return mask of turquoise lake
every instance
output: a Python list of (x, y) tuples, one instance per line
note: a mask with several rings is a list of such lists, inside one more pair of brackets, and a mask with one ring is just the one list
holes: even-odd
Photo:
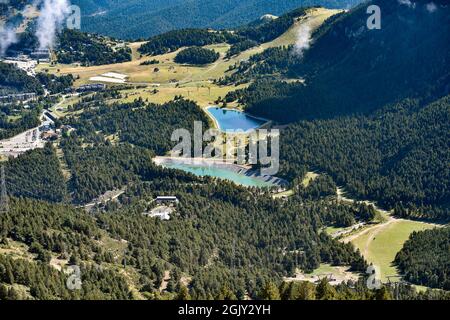
[(221, 131), (232, 130), (241, 130), (246, 131), (258, 128), (267, 121), (255, 118), (248, 115), (243, 112), (235, 110), (227, 109), (223, 109), (216, 107), (210, 107), (206, 109), (210, 115), (216, 119), (218, 124)]
[[(171, 169), (176, 169), (191, 173), (198, 176), (208, 176), (231, 181), (239, 185), (250, 187), (260, 187), (260, 188), (277, 186), (277, 182), (265, 180), (279, 180), (268, 177), (257, 177), (247, 174), (245, 170), (231, 166), (223, 165), (213, 165), (206, 163), (185, 163), (181, 161), (173, 160), (167, 160), (160, 163), (163, 167)], [(232, 130), (241, 130), (246, 131), (258, 128), (266, 122), (266, 121), (254, 118), (240, 111), (228, 109), (223, 109), (211, 106), (207, 108), (207, 112), (215, 119), (221, 131)]]
[(236, 172), (231, 169), (224, 168), (220, 168), (213, 166), (201, 166), (182, 163), (166, 162), (161, 164), (163, 167), (171, 169), (176, 169), (191, 173), (198, 176), (208, 176), (231, 181), (239, 185), (250, 187), (258, 187), (262, 188), (267, 187), (272, 187), (275, 185), (271, 182), (267, 182), (260, 178), (253, 177), (251, 176), (247, 176), (244, 174)]

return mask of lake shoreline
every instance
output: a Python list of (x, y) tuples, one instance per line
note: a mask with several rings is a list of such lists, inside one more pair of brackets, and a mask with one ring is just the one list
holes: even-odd
[[(213, 169), (226, 170), (233, 174), (237, 174), (239, 176), (257, 180), (268, 185), (265, 187), (276, 187), (285, 188), (289, 185), (287, 181), (278, 177), (265, 175), (261, 175), (258, 170), (254, 170), (250, 165), (242, 165), (234, 163), (234, 161), (228, 161), (221, 159), (215, 159), (211, 158), (207, 159), (201, 158), (192, 158), (170, 157), (156, 157), (151, 160), (157, 165), (170, 168), (170, 166), (189, 166), (202, 169)], [(183, 170), (180, 167), (176, 169)], [(227, 179), (232, 181), (234, 179)], [(240, 184), (235, 181), (235, 183)]]
[[(224, 133), (228, 130), (232, 130), (241, 129), (245, 132), (252, 130), (254, 130), (266, 125), (271, 122), (269, 119), (266, 119), (248, 114), (240, 110), (231, 108), (221, 108), (217, 106), (211, 105), (203, 109), (208, 116), (213, 122), (215, 127), (219, 130)], [(237, 128), (233, 129), (229, 128), (225, 128), (220, 124), (220, 120), (218, 119), (216, 115), (211, 112), (211, 109), (224, 111), (228, 111), (238, 113), (243, 116), (247, 118), (251, 119), (256, 122), (259, 122), (252, 128)]]

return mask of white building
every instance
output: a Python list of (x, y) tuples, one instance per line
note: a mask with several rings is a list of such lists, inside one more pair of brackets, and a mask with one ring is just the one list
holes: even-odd
[(147, 216), (154, 218), (158, 218), (161, 220), (165, 221), (170, 220), (170, 215), (173, 213), (174, 209), (170, 207), (163, 206), (159, 206), (150, 211), (151, 212), (145, 215), (149, 215)]
[(176, 196), (158, 196), (155, 201), (158, 203), (168, 203), (177, 204), (179, 201)]

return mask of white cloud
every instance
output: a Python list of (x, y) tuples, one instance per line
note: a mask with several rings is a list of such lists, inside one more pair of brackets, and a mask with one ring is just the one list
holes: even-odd
[(42, 7), (38, 20), (36, 35), (39, 40), (40, 49), (45, 49), (53, 47), (57, 31), (61, 26), (64, 21), (70, 13), (70, 2), (67, 0), (44, 0), (44, 3)]
[(10, 28), (6, 27), (0, 31), (0, 56), (3, 56), (6, 52), (10, 45), (15, 44), (18, 40), (15, 31)]
[(427, 4), (426, 7), (427, 11), (431, 13), (435, 12), (438, 9), (435, 3), (433, 2), (431, 2)]
[(307, 25), (304, 25), (299, 28), (297, 35), (297, 39), (294, 48), (296, 54), (300, 56), (303, 56), (304, 51), (308, 49), (309, 49), (311, 40), (311, 27)]
[(411, 8), (415, 8), (416, 4), (411, 2), (411, 0), (398, 0), (398, 3), (401, 5), (405, 5)]

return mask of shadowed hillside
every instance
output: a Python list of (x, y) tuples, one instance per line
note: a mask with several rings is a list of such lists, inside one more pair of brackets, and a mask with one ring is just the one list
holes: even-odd
[(258, 115), (275, 119), (281, 122), (288, 122), (298, 119), (307, 119), (319, 117), (332, 117), (337, 115), (372, 112), (388, 103), (395, 102), (407, 97), (422, 97), (429, 98), (440, 97), (449, 92), (450, 71), (448, 67), (450, 60), (450, 33), (448, 28), (442, 28), (450, 24), (450, 8), (439, 5), (431, 12), (424, 1), (417, 1), (415, 6), (401, 5), (397, 1), (375, 0), (370, 3), (380, 5), (382, 16), (382, 30), (370, 30), (365, 26), (368, 16), (366, 3), (349, 12), (333, 18), (316, 32), (310, 49), (305, 52), (303, 60), (299, 57), (291, 59), (288, 74), (292, 77), (301, 77), (306, 79), (306, 86), (301, 85), (293, 86), (285, 84), (269, 96), (265, 95), (266, 88), (253, 87), (252, 99), (248, 99), (249, 105), (248, 111)]
[(206, 27), (219, 28), (226, 28), (239, 26), (259, 18), (266, 14), (280, 15), (295, 8), (319, 5), (330, 8), (347, 8), (357, 4), (361, 0), (291, 0), (287, 1), (271, 0), (212, 0), (208, 1), (200, 0), (183, 1), (179, 0), (154, 0), (148, 1), (138, 0), (122, 2), (114, 0), (93, 1), (89, 0), (76, 0), (72, 3), (79, 5), (84, 13), (83, 24), (83, 31), (95, 32), (121, 38), (144, 38), (175, 29), (188, 28), (202, 28)]

